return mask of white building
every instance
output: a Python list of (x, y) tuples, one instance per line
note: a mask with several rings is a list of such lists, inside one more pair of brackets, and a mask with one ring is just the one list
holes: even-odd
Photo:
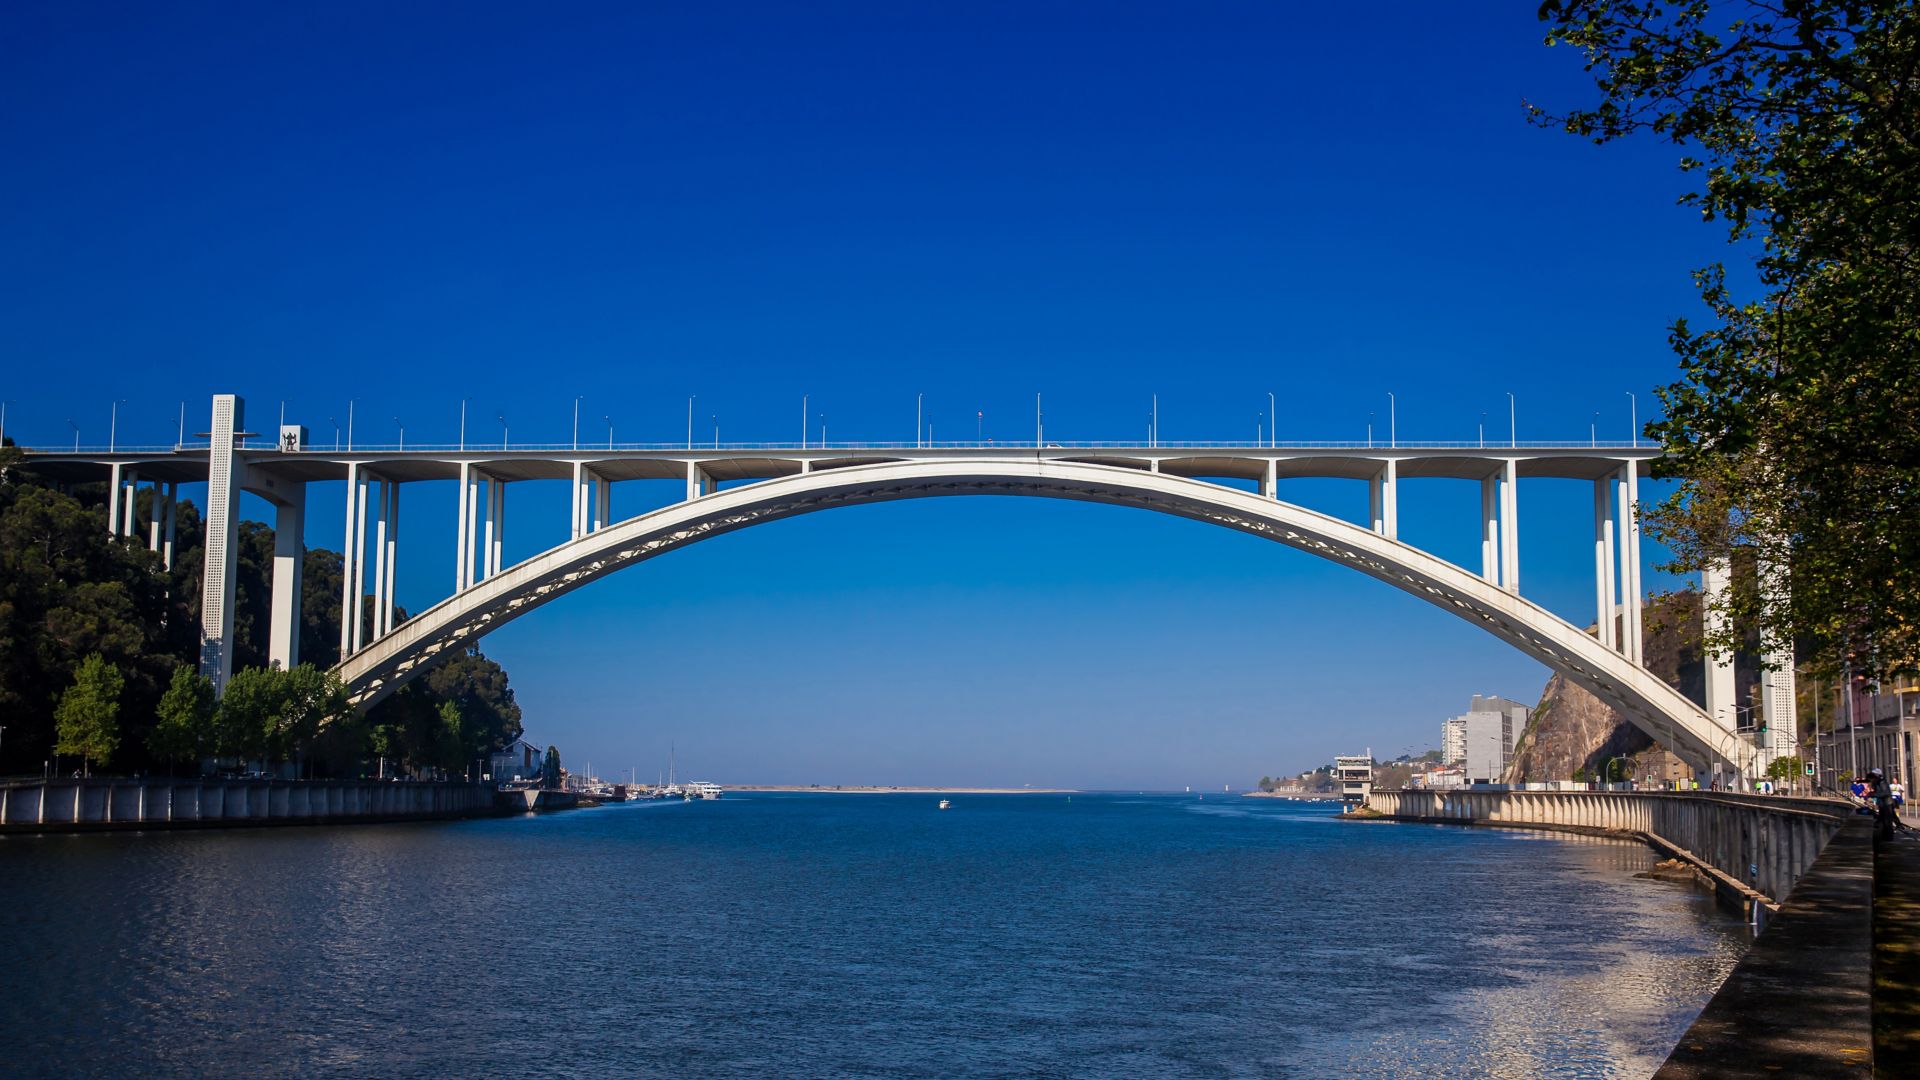
[(544, 762), (544, 751), (521, 737), (489, 757), (489, 778), (495, 782), (539, 778)]
[(1339, 788), (1342, 802), (1349, 810), (1365, 802), (1370, 793), (1373, 779), (1373, 760), (1370, 753), (1365, 756), (1336, 756), (1333, 766), (1333, 777)]
[(1466, 743), (1467, 737), (1465, 720), (1462, 716), (1443, 720), (1440, 744), (1442, 764), (1448, 766), (1462, 765), (1466, 756)]
[[(1466, 783), (1500, 783), (1505, 775), (1515, 743), (1525, 728), (1531, 709), (1515, 701), (1492, 695), (1474, 695), (1467, 713), (1443, 723), (1443, 762), (1463, 765)], [(1457, 748), (1458, 760), (1449, 756)]]

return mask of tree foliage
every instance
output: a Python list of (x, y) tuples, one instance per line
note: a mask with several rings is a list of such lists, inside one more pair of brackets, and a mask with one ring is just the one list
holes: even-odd
[[(1920, 377), (1920, 9), (1908, 0), (1688, 0), (1668, 6), (1635, 0), (1549, 0), (1538, 9), (1550, 44), (1579, 48), (1599, 93), (1598, 103), (1558, 115), (1535, 109), (1535, 118), (1602, 143), (1643, 132), (1682, 146), (1681, 168), (1695, 182), (1684, 198), (1752, 256), (1752, 287), (1734, 285), (1722, 264), (1695, 272), (1710, 320), (1700, 328), (1680, 319), (1670, 329), (1683, 377), (1661, 391), (1666, 417), (1647, 428), (1670, 452), (1660, 471), (1681, 481), (1672, 497), (1644, 511), (1652, 532), (1675, 551), (1674, 570), (1693, 571), (1724, 561), (1747, 569), (1747, 587), (1732, 590), (1713, 649), (1734, 649), (1744, 625), (1757, 626), (1769, 650), (1797, 642), (1821, 671), (1847, 664), (1878, 674), (1920, 670), (1920, 665)], [(1756, 589), (1756, 577), (1785, 587)]]
[(561, 777), (562, 769), (560, 756), (557, 747), (550, 745), (547, 749), (542, 766), (542, 787), (548, 789), (558, 789), (561, 785)]
[(175, 667), (168, 689), (162, 694), (156, 710), (156, 722), (148, 738), (149, 748), (157, 760), (166, 762), (195, 761), (209, 754), (213, 744), (213, 720), (216, 710), (215, 689), (212, 682), (186, 663)]
[(89, 774), (92, 762), (109, 759), (119, 744), (118, 714), (125, 682), (120, 673), (98, 652), (87, 656), (77, 668), (74, 684), (62, 693), (56, 711), (56, 754), (80, 756)]

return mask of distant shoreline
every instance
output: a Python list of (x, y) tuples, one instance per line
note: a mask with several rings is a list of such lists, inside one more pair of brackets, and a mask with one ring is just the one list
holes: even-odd
[(1032, 788), (946, 787), (850, 785), (776, 785), (728, 784), (723, 786), (728, 792), (810, 792), (876, 794), (896, 793), (917, 794), (1068, 794), (1079, 793), (1078, 789)]

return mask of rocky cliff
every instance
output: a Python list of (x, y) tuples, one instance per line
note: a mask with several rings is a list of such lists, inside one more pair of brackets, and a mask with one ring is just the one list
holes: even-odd
[[(1635, 758), (1635, 775), (1648, 776), (1656, 772), (1653, 756), (1667, 757), (1654, 740), (1582, 688), (1557, 674), (1550, 678), (1522, 736), (1518, 739), (1505, 780), (1511, 783), (1572, 779), (1576, 769), (1597, 777), (1613, 755)], [(1648, 668), (1698, 704), (1704, 700), (1704, 663), (1699, 644), (1700, 607), (1697, 595), (1689, 591), (1658, 597), (1646, 609), (1645, 657)], [(1744, 701), (1759, 672), (1752, 656), (1743, 653), (1736, 657), (1736, 698)]]

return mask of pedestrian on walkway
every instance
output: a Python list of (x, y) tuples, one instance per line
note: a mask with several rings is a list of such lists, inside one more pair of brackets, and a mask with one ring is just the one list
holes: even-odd
[(1891, 786), (1881, 769), (1876, 767), (1870, 770), (1868, 777), (1869, 794), (1875, 809), (1880, 838), (1884, 840), (1891, 840), (1894, 835), (1894, 821)]

